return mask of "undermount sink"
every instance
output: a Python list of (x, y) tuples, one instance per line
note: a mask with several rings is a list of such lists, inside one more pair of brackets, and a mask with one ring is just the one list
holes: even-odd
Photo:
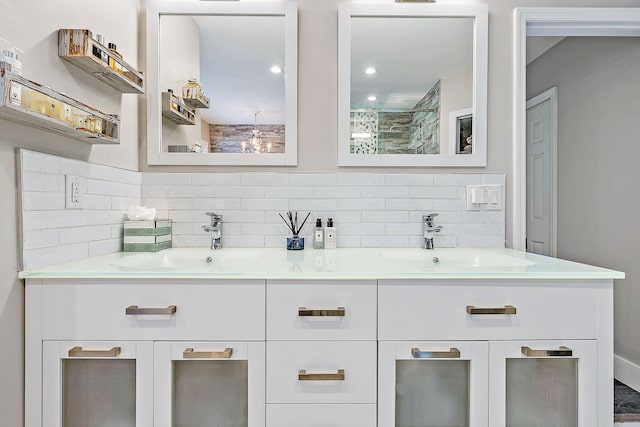
[(403, 262), (412, 263), (419, 262), (424, 268), (425, 264), (435, 267), (470, 268), (507, 267), (522, 267), (534, 265), (535, 263), (524, 258), (514, 255), (507, 255), (500, 250), (494, 252), (490, 249), (484, 249), (446, 248), (430, 250), (424, 250), (409, 248), (383, 248), (376, 251), (382, 260), (391, 260), (395, 262)]

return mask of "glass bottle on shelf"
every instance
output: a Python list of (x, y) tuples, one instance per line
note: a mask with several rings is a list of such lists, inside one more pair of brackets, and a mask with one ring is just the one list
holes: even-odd
[[(110, 57), (109, 62), (110, 67), (119, 73), (122, 73), (122, 68), (121, 64), (116, 61), (113, 57)], [(112, 54), (116, 56), (121, 59), (124, 57), (115, 49), (117, 49), (116, 44), (112, 43), (108, 43), (108, 47)]]

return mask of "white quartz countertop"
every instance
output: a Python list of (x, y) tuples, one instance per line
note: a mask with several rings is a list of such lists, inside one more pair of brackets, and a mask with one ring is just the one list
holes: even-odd
[(173, 248), (154, 253), (116, 253), (20, 272), (19, 277), (26, 279), (78, 279), (130, 278), (233, 279), (521, 279), (624, 279), (624, 273), (598, 267), (507, 249), (465, 248), (427, 250), (410, 248), (341, 248), (333, 250), (315, 250), (310, 248), (300, 251), (271, 248), (226, 248), (215, 251), (204, 249), (183, 249)]

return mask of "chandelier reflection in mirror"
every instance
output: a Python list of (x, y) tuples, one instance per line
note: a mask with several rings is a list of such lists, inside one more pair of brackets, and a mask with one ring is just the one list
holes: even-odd
[(262, 137), (262, 133), (257, 127), (257, 117), (260, 111), (256, 111), (254, 114), (254, 127), (251, 131), (251, 135), (248, 141), (242, 141), (242, 153), (271, 153), (271, 143), (265, 144)]

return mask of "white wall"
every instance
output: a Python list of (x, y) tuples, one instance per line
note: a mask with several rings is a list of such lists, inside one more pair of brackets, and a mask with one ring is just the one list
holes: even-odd
[(0, 119), (0, 260), (0, 340), (7, 350), (3, 354), (0, 365), (0, 424), (4, 427), (20, 427), (23, 422), (23, 304), (24, 296), (23, 285), (17, 278), (18, 264), (17, 245), (16, 162), (15, 147), (24, 147), (134, 170), (138, 167), (138, 104), (140, 97), (136, 95), (123, 95), (73, 66), (60, 60), (57, 55), (57, 29), (62, 28), (88, 28), (117, 44), (118, 51), (124, 55), (125, 60), (133, 65), (138, 65), (138, 0), (123, 0), (116, 2), (105, 0), (95, 0), (89, 3), (77, 0), (58, 0), (54, 2), (45, 0), (0, 0), (2, 15), (0, 37), (10, 40), (25, 51), (23, 58), (23, 76), (51, 87), (79, 100), (95, 106), (104, 112), (121, 114), (121, 144), (117, 146), (93, 146), (46, 132), (32, 129)]
[(640, 313), (637, 309), (640, 299), (640, 253), (638, 249), (640, 202), (636, 199), (640, 180), (640, 123), (638, 116), (640, 53), (640, 38), (567, 38), (530, 64), (527, 71), (527, 95), (528, 99), (553, 86), (558, 86), (558, 257), (626, 271), (626, 280), (615, 282), (615, 354), (640, 366)]
[(449, 130), (450, 126), (450, 112), (457, 111), (473, 107), (473, 69), (460, 69), (453, 72), (449, 73), (441, 79), (440, 133), (440, 154), (449, 154), (451, 147), (450, 134)]
[[(161, 91), (165, 93), (170, 87), (178, 97), (182, 97), (182, 87), (186, 85), (188, 78), (200, 79), (200, 38), (197, 24), (191, 16), (166, 16), (162, 17), (160, 21), (160, 45), (164, 47), (160, 57), (160, 71)], [(163, 145), (165, 149), (169, 145), (182, 145), (186, 144), (192, 147), (196, 141), (200, 142), (202, 125), (198, 109), (194, 125), (179, 125), (169, 120), (163, 119), (162, 124)]]

